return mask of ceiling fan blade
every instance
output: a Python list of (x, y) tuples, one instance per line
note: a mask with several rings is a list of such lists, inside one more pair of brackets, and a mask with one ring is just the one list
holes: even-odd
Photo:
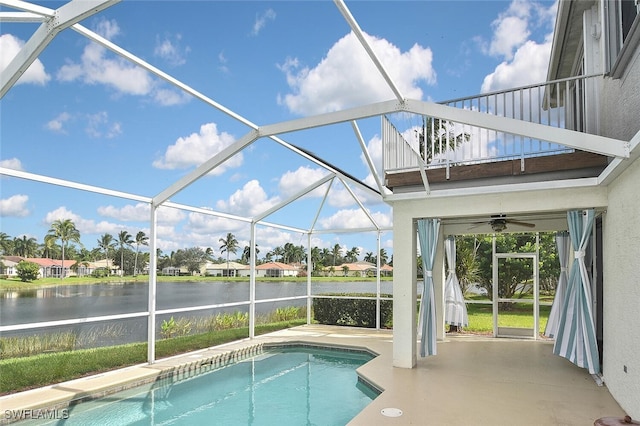
[(483, 225), (487, 224), (487, 225), (491, 223), (486, 221), (482, 221), (480, 222), (475, 222), (471, 223), (468, 229), (472, 229), (477, 228)]
[(507, 223), (521, 226), (530, 228), (534, 228), (535, 226), (535, 224), (531, 223), (518, 221), (516, 220), (506, 219), (506, 221)]

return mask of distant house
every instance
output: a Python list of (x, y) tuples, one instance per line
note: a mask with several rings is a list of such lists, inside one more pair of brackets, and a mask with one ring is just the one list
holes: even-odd
[(13, 277), (17, 276), (17, 272), (16, 268), (17, 264), (24, 258), (17, 256), (3, 256), (0, 262), (0, 274), (5, 275), (9, 277)]
[[(180, 276), (182, 271), (181, 268), (177, 267), (169, 266), (171, 267), (166, 267), (162, 269), (161, 274), (165, 276)], [(187, 272), (185, 269), (184, 271), (185, 275)]]
[(39, 278), (60, 278), (75, 275), (75, 272), (71, 271), (71, 267), (77, 262), (74, 260), (67, 259), (63, 261), (59, 259), (39, 258), (23, 258), (23, 260), (38, 264), (40, 267)]
[(102, 270), (109, 271), (109, 275), (123, 275), (118, 265), (113, 265), (113, 261), (106, 259), (103, 259), (92, 262), (81, 262), (76, 269), (77, 276), (85, 276), (90, 275), (97, 271)]
[(200, 272), (210, 276), (233, 277), (238, 277), (249, 276), (249, 267), (250, 266), (231, 261), (229, 262), (225, 262), (217, 263), (207, 262)]
[(300, 270), (299, 267), (292, 265), (279, 262), (269, 262), (256, 266), (256, 277), (297, 277)]
[[(362, 261), (351, 263), (347, 263), (334, 267), (334, 275), (343, 276), (359, 277), (376, 276), (376, 264)], [(381, 276), (387, 276), (392, 275), (393, 268), (387, 264), (380, 267)], [(330, 268), (325, 268), (325, 270), (330, 270)]]

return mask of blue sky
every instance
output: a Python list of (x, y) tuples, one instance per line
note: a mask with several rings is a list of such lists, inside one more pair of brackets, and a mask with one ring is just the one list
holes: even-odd
[[(0, 166), (144, 196), (153, 197), (250, 130), (245, 124), (185, 93), (69, 29), (58, 34), (18, 83), (0, 101)], [(330, 1), (123, 1), (80, 23), (255, 124), (264, 125), (394, 98), (393, 94), (378, 75), (334, 3)], [(545, 81), (556, 7), (554, 1), (474, 1), (349, 1), (345, 3), (406, 98), (439, 101)], [(0, 199), (1, 231), (12, 237), (31, 236), (41, 243), (53, 220), (71, 218), (81, 233), (83, 244), (91, 250), (103, 233), (149, 231), (149, 207), (137, 202), (2, 176)], [(261, 139), (171, 199), (176, 202), (242, 216), (254, 216), (285, 199), (327, 172), (270, 140)], [(233, 231), (242, 246), (249, 243), (249, 228), (245, 223), (166, 208), (159, 213), (159, 247), (165, 252), (193, 246), (210, 247), (219, 255), (220, 238)], [(373, 180), (349, 124), (282, 135), (283, 140), (307, 149), (373, 186)], [(341, 185), (335, 185), (319, 216), (316, 229), (329, 229), (368, 226), (366, 217)], [(267, 221), (309, 229), (322, 200), (318, 191), (269, 217)], [(4, 69), (38, 26), (31, 23), (2, 23), (0, 30), (0, 69)], [(361, 247), (362, 254), (376, 251), (376, 235), (351, 233), (315, 234), (312, 244), (321, 247)], [(273, 228), (258, 227), (257, 241), (261, 255), (288, 242), (306, 245), (306, 236)], [(371, 157), (380, 164), (380, 124), (378, 119), (358, 121)], [(367, 198), (364, 204), (379, 225), (386, 227), (393, 225), (390, 206)], [(392, 255), (392, 232), (382, 234), (381, 246)], [(35, 3), (55, 10), (62, 2), (41, 1)]]

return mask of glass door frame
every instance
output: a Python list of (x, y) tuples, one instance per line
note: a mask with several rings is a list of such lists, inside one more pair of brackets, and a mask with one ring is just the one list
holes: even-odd
[[(539, 261), (538, 253), (495, 253), (495, 238), (494, 240), (492, 270), (493, 274), (492, 280), (493, 294), (493, 337), (513, 337), (538, 339), (539, 335)], [(498, 310), (499, 302), (517, 302), (521, 299), (499, 299), (498, 288), (498, 271), (499, 259), (510, 259), (508, 258), (523, 259), (531, 259), (533, 263), (533, 282), (534, 298), (533, 302), (534, 320), (533, 336), (528, 336), (525, 334), (512, 335), (502, 334), (499, 332), (498, 321)]]

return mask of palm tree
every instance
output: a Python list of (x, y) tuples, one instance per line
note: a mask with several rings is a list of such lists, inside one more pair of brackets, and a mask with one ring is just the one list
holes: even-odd
[(281, 260), (279, 261), (284, 261), (284, 257), (285, 251), (284, 253), (284, 248), (280, 246), (276, 247), (275, 247), (272, 252), (273, 256), (275, 256), (275, 261)]
[(419, 152), (428, 165), (433, 160), (433, 155), (441, 154), (449, 149), (453, 150), (464, 142), (468, 142), (472, 138), (470, 134), (462, 132), (457, 134), (451, 127), (451, 123), (441, 119), (423, 116), (423, 121), (422, 128), (417, 132), (419, 143)]
[[(241, 258), (244, 262), (248, 263), (251, 257), (250, 252), (250, 246), (245, 246), (243, 250), (243, 253)], [(256, 243), (255, 251), (256, 253), (256, 258), (259, 251), (259, 250), (257, 245)]]
[(376, 263), (376, 259), (372, 252), (367, 252), (365, 255), (363, 260), (366, 262), (372, 263)]
[(111, 234), (105, 233), (97, 241), (99, 248), (103, 250), (105, 255), (107, 271), (107, 275), (110, 275), (109, 260), (109, 251), (114, 248), (115, 244), (113, 240), (113, 236)]
[(233, 234), (229, 232), (225, 238), (220, 238), (219, 241), (221, 244), (220, 249), (221, 253), (227, 253), (226, 260), (227, 258), (227, 276), (229, 276), (229, 253), (236, 253), (238, 246), (238, 242)]
[(3, 232), (0, 232), (0, 249), (3, 255), (11, 252), (12, 241), (9, 235)]
[(357, 257), (360, 253), (360, 249), (357, 247), (352, 247), (352, 249), (346, 252), (346, 260), (349, 262), (355, 262), (357, 261)]
[(118, 243), (120, 247), (120, 251), (121, 257), (120, 265), (122, 276), (124, 276), (124, 272), (125, 270), (123, 262), (124, 260), (124, 246), (131, 246), (134, 242), (131, 235), (125, 229), (118, 234)]
[(337, 260), (340, 255), (341, 247), (339, 244), (335, 244), (333, 248), (331, 254), (332, 252), (333, 262), (333, 266), (336, 266)]
[(80, 244), (80, 234), (75, 225), (71, 219), (60, 219), (53, 222), (47, 235), (53, 236), (56, 239), (60, 239), (61, 243), (62, 257), (62, 268), (61, 279), (64, 278), (64, 270), (65, 250), (69, 241), (72, 241)]
[(386, 264), (388, 260), (388, 255), (385, 249), (383, 248), (381, 248), (379, 253), (380, 261), (380, 265), (382, 266)]
[(136, 251), (134, 265), (134, 275), (138, 274), (137, 273), (137, 266), (139, 250), (140, 245), (148, 245), (148, 241), (149, 239), (143, 231), (139, 231), (136, 235), (135, 240), (136, 247)]
[(214, 251), (213, 250), (211, 247), (207, 247), (205, 251), (206, 257), (207, 255), (208, 260), (213, 260)]
[(321, 250), (316, 246), (314, 246), (311, 250), (310, 255), (311, 261), (311, 265), (307, 266), (308, 271), (312, 271), (309, 273), (315, 272), (319, 267), (321, 263)]
[(25, 257), (33, 257), (37, 249), (37, 241), (34, 237), (29, 238), (25, 235), (21, 238), (14, 238), (13, 244), (13, 248), (15, 255)]
[(42, 255), (43, 257), (51, 259), (56, 255), (56, 237), (53, 235), (47, 235), (44, 237), (44, 241), (41, 247)]

